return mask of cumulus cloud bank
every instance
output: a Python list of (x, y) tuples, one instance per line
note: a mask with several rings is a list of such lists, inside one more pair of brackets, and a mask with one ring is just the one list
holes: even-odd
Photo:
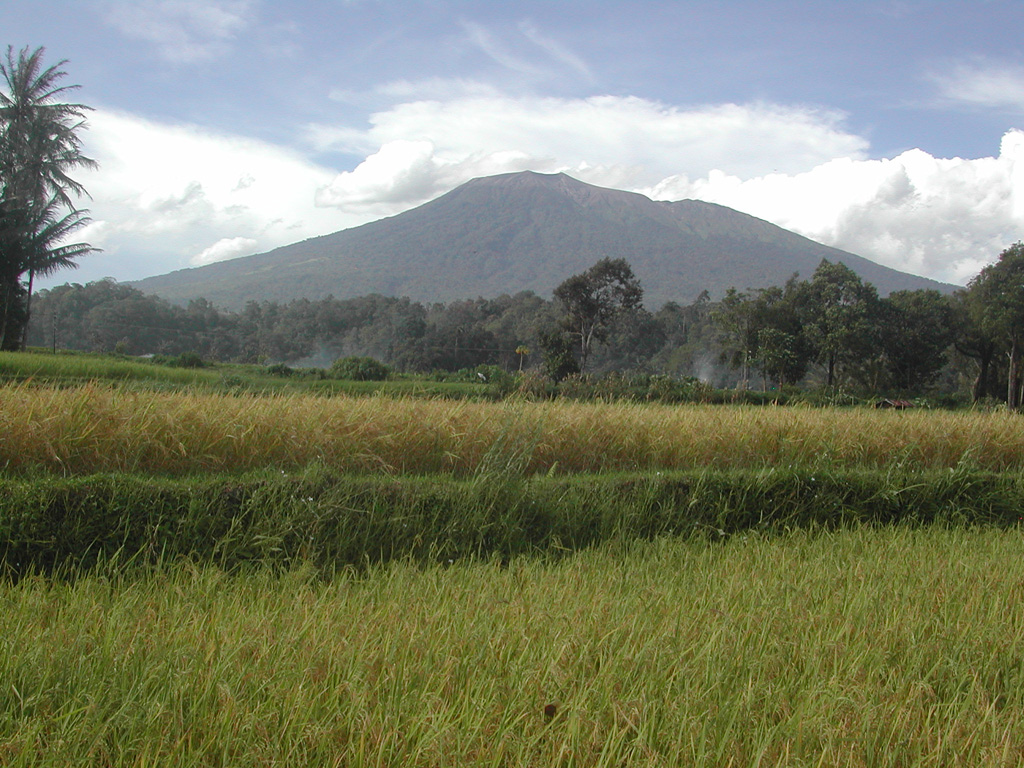
[[(428, 142), (433, 145), (430, 164), (417, 159), (422, 174), (435, 174), (434, 188), (444, 187), (458, 166), (472, 173), (475, 166), (513, 170), (543, 167), (574, 170), (591, 181), (614, 179), (619, 184), (652, 182), (674, 172), (705, 173), (715, 168), (746, 177), (773, 169), (794, 173), (835, 157), (866, 157), (867, 141), (842, 129), (840, 114), (823, 110), (767, 104), (736, 105), (729, 104), (683, 109), (636, 97), (597, 96), (585, 99), (541, 98), (513, 98), (499, 94), (408, 101), (371, 116), (371, 128), (356, 137), (349, 131), (334, 132), (325, 126), (312, 126), (308, 133), (319, 149), (373, 147), (389, 155), (388, 144), (405, 141)], [(350, 200), (350, 176), (341, 175), (334, 186), (341, 200)]]
[(692, 181), (684, 176), (669, 177), (646, 191), (656, 199), (698, 198), (743, 210), (819, 241), (858, 254), (894, 268), (962, 285), (1024, 233), (1024, 133), (1013, 129), (1003, 137), (998, 157), (938, 159), (920, 150), (910, 150), (890, 159), (872, 160), (837, 159), (796, 175), (771, 174), (745, 179), (719, 172)]
[(98, 269), (122, 279), (132, 279), (267, 249), (353, 225), (364, 219), (314, 205), (317, 189), (330, 182), (336, 174), (307, 161), (297, 153), (245, 137), (212, 134), (192, 126), (159, 124), (122, 113), (100, 110), (90, 113), (89, 128), (85, 135), (87, 154), (99, 162), (99, 170), (83, 173), (81, 179), (93, 198), (88, 203), (94, 222), (87, 233), (93, 244), (105, 248), (103, 253), (82, 262), (83, 272)]
[[(906, 271), (961, 285), (1024, 232), (1024, 133), (1013, 129), (1004, 136), (998, 156), (971, 159), (934, 157), (918, 149), (891, 158), (869, 159), (867, 141), (842, 129), (842, 114), (768, 104), (718, 105), (684, 110), (637, 98), (597, 97), (586, 99), (514, 99), (492, 94), (405, 102), (372, 117), (372, 127), (359, 136), (344, 132), (344, 144), (379, 147), (353, 171), (340, 174), (317, 194), (317, 203), (346, 209), (388, 212), (422, 202), (473, 177), (520, 170), (563, 171), (592, 183), (642, 192), (660, 200), (701, 199), (736, 208), (823, 242)], [(337, 139), (322, 125), (309, 132), (326, 149)]]
[(197, 255), (190, 259), (190, 264), (194, 266), (201, 266), (245, 255), (250, 255), (257, 244), (256, 239), (241, 237), (223, 238)]

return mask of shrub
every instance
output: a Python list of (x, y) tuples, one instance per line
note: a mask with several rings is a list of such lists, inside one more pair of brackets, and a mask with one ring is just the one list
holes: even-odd
[(331, 378), (358, 381), (385, 381), (391, 373), (391, 369), (386, 365), (370, 357), (349, 356), (337, 359), (330, 368), (329, 374)]
[(207, 363), (196, 352), (183, 352), (178, 355), (156, 355), (151, 359), (154, 363), (171, 367), (196, 369), (206, 367)]
[(557, 393), (557, 385), (546, 374), (535, 371), (526, 371), (517, 375), (515, 394), (522, 397), (532, 400), (553, 399)]

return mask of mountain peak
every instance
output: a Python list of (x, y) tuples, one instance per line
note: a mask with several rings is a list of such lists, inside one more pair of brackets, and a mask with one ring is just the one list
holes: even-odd
[(527, 170), (496, 175), (474, 178), (454, 190), (473, 191), (484, 189), (497, 189), (509, 192), (518, 191), (544, 190), (566, 192), (578, 191), (584, 189), (602, 189), (578, 180), (562, 172), (554, 173), (543, 173)]
[(690, 303), (705, 289), (716, 299), (732, 286), (743, 290), (782, 284), (795, 273), (809, 278), (822, 259), (844, 263), (886, 295), (893, 290), (919, 288), (954, 288), (883, 267), (853, 254), (830, 248), (751, 216), (717, 205), (700, 201), (656, 202), (640, 194), (595, 186), (561, 173), (547, 174), (525, 171), (473, 179), (431, 202), (392, 217), (255, 255), (139, 281), (137, 287), (180, 303), (202, 296), (220, 306), (238, 308), (250, 300), (288, 301), (300, 298), (353, 297), (376, 293), (435, 303), (528, 290), (547, 296), (568, 276), (581, 272), (603, 258), (627, 258), (644, 288), (647, 306), (657, 308), (668, 301)]
[(473, 178), (461, 186), (488, 185), (524, 185), (531, 184), (535, 185), (569, 181), (579, 185), (586, 184), (569, 176), (563, 172), (545, 173), (529, 170)]
[(641, 194), (592, 185), (577, 179), (563, 172), (551, 173), (542, 173), (530, 170), (475, 178), (452, 191), (454, 192), (478, 192), (486, 190), (503, 194), (542, 194), (563, 196), (580, 205), (609, 204), (635, 204), (654, 203), (648, 198)]

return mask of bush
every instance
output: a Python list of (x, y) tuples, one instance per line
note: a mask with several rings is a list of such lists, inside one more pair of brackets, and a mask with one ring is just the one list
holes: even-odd
[(383, 381), (389, 378), (391, 370), (388, 366), (370, 357), (349, 356), (335, 360), (329, 371), (330, 378), (357, 381)]
[(557, 395), (557, 384), (545, 374), (535, 371), (524, 371), (516, 377), (516, 386), (514, 393), (518, 396), (524, 397), (531, 400), (552, 399)]
[(152, 358), (152, 362), (170, 367), (199, 369), (206, 367), (207, 363), (196, 352), (183, 352), (178, 355), (156, 355)]

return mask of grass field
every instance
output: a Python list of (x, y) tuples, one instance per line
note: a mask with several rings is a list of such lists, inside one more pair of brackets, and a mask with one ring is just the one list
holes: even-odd
[(889, 528), (733, 538), (721, 544), (664, 539), (623, 549), (607, 546), (555, 562), (537, 558), (421, 567), (398, 562), (361, 575), (342, 572), (322, 581), (302, 569), (276, 575), (264, 570), (230, 576), (212, 567), (180, 566), (130, 578), (96, 575), (68, 584), (35, 578), (1, 588), (0, 763), (7, 765), (572, 766), (978, 766), (1019, 765), (1024, 758), (1024, 539), (1020, 531)]
[(300, 393), (367, 395), (378, 393), (396, 395), (464, 398), (489, 397), (488, 388), (477, 383), (436, 381), (406, 377), (385, 381), (360, 381), (329, 379), (297, 372), (287, 376), (272, 373), (268, 367), (247, 364), (209, 363), (197, 368), (158, 364), (147, 359), (79, 352), (47, 353), (36, 350), (27, 352), (0, 352), (0, 384), (24, 384), (35, 386), (75, 387), (102, 382), (135, 391), (191, 391), (262, 394), (278, 393), (286, 395)]

